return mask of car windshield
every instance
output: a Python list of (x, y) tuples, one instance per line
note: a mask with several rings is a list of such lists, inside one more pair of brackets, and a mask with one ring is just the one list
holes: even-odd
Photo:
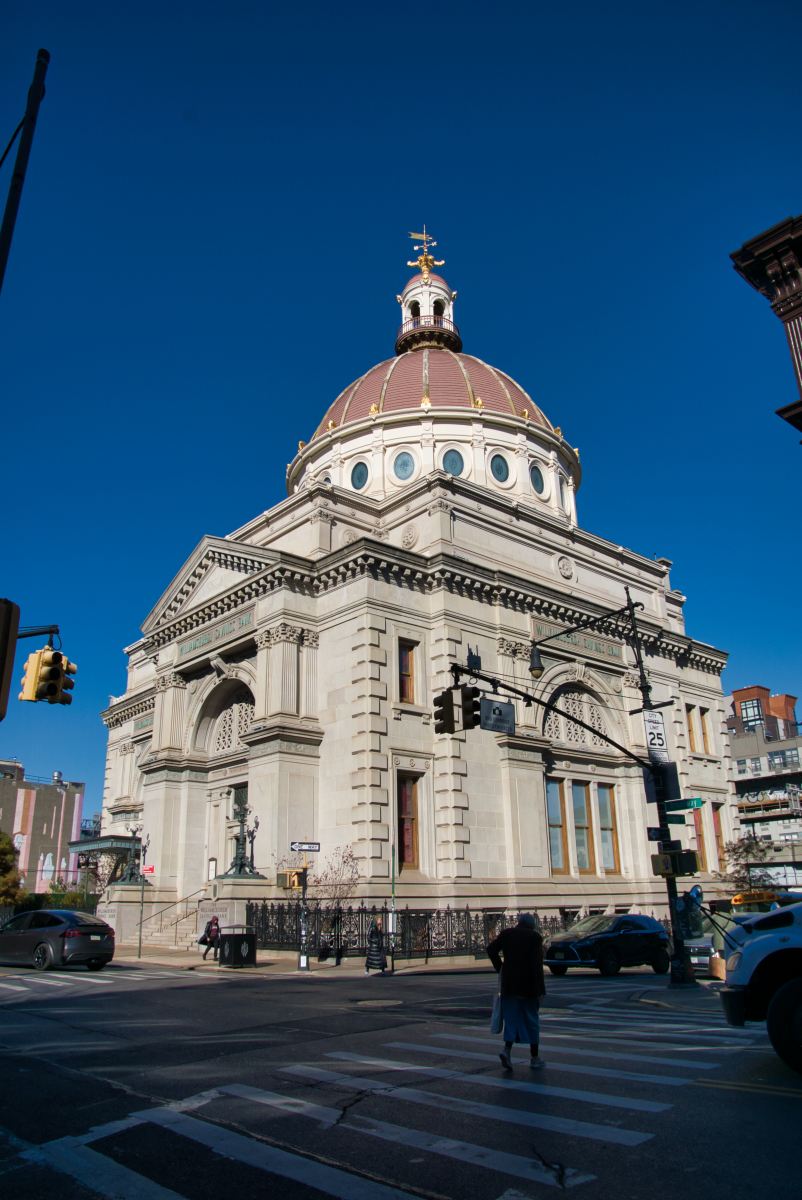
[(587, 916), (570, 927), (570, 934), (581, 934), (583, 937), (593, 933), (598, 933), (606, 931), (610, 929), (616, 920), (616, 916), (606, 915)]

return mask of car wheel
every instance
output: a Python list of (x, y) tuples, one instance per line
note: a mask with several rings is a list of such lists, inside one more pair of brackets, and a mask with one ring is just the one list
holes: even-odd
[(88, 970), (92, 971), (96, 971), (101, 970), (105, 967), (106, 963), (104, 960), (89, 960), (86, 964)]
[(621, 964), (617, 952), (612, 948), (608, 948), (602, 954), (598, 962), (598, 968), (601, 974), (608, 977), (616, 975), (620, 970)]
[(670, 966), (670, 958), (666, 948), (661, 948), (652, 962), (652, 967), (655, 973), (661, 975), (668, 973)]
[(567, 973), (567, 969), (568, 969), (566, 965), (553, 965), (549, 964), (549, 969), (551, 973), (556, 976), (563, 976)]
[(768, 1036), (777, 1055), (790, 1067), (802, 1075), (802, 979), (795, 979), (784, 984), (775, 994), (770, 1003), (766, 1019)]
[(51, 970), (54, 964), (52, 951), (50, 947), (47, 943), (41, 943), (35, 949), (33, 956), (33, 964), (36, 970), (41, 971)]

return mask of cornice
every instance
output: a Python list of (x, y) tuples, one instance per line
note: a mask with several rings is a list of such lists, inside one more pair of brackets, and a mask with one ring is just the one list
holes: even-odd
[(107, 728), (115, 728), (133, 718), (154, 710), (156, 686), (152, 685), (146, 692), (140, 693), (134, 697), (124, 697), (100, 714)]

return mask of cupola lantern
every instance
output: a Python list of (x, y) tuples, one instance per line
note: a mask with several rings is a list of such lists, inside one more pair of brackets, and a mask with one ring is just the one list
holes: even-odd
[(416, 261), (407, 262), (409, 266), (418, 267), (420, 274), (413, 276), (397, 299), (402, 308), (402, 324), (398, 331), (395, 352), (400, 356), (408, 351), (433, 347), (447, 349), (457, 352), (462, 351), (462, 342), (453, 318), (453, 308), (457, 293), (452, 291), (442, 277), (431, 272), (433, 267), (445, 265), (444, 260), (436, 261), (428, 250), (437, 244), (426, 232), (425, 224), (423, 234), (411, 233), (410, 237), (421, 242), (413, 248), (422, 252)]

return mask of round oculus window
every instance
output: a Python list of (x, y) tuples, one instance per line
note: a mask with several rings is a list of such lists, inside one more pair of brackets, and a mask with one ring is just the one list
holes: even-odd
[(402, 481), (407, 480), (412, 476), (415, 468), (415, 462), (411, 454), (405, 451), (398, 454), (394, 461), (393, 467), (396, 477)]
[(530, 467), (530, 479), (533, 488), (537, 495), (542, 495), (545, 489), (545, 482), (541, 470), (534, 462)]
[(506, 482), (509, 477), (509, 467), (506, 458), (500, 454), (495, 454), (491, 459), (490, 465), (492, 474), (495, 479), (502, 483)]
[(443, 467), (445, 471), (454, 476), (460, 476), (464, 469), (464, 462), (462, 454), (457, 449), (450, 449), (446, 451), (443, 460)]
[(357, 490), (361, 490), (367, 482), (368, 478), (368, 466), (363, 462), (356, 463), (351, 472), (351, 484)]

